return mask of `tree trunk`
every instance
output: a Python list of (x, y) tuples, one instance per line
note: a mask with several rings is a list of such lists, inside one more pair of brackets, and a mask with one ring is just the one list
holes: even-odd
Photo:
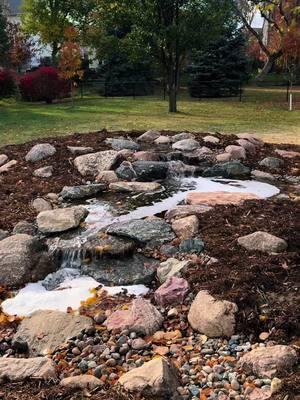
[(55, 65), (56, 65), (57, 58), (57, 54), (59, 49), (58, 48), (58, 43), (56, 42), (55, 41), (52, 45), (52, 52), (51, 56), (52, 64)]
[(282, 54), (283, 53), (279, 52), (278, 53), (270, 55), (265, 63), (265, 64), (262, 70), (258, 75), (255, 80), (258, 81), (263, 81), (268, 73), (272, 70), (273, 67), (275, 62)]
[(174, 113), (178, 112), (177, 111), (177, 91), (176, 86), (173, 85), (169, 87), (169, 112)]

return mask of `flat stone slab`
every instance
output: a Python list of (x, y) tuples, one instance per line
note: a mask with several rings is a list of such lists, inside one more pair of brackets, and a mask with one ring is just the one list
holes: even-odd
[(31, 356), (45, 355), (53, 351), (58, 347), (66, 342), (70, 338), (79, 334), (84, 329), (92, 327), (93, 323), (90, 318), (83, 316), (77, 316), (57, 311), (44, 311), (36, 311), (28, 317), (24, 318), (13, 338), (27, 342)]
[(68, 150), (74, 155), (82, 155), (90, 153), (94, 153), (92, 152), (94, 151), (92, 147), (88, 147), (74, 146), (67, 146)]
[(112, 150), (104, 151), (82, 155), (75, 158), (74, 163), (75, 166), (82, 176), (92, 176), (96, 177), (100, 173), (103, 171), (111, 170), (114, 165), (120, 157), (117, 151)]
[(194, 205), (192, 206), (199, 205), (205, 205), (209, 206), (222, 205), (226, 205), (230, 204), (234, 205), (238, 205), (242, 204), (245, 200), (256, 200), (260, 198), (253, 193), (235, 192), (193, 192), (187, 194), (186, 201), (189, 204)]
[(94, 196), (106, 190), (107, 189), (107, 185), (103, 183), (100, 183), (96, 184), (85, 185), (73, 186), (65, 186), (62, 190), (60, 194), (61, 197), (65, 200), (78, 200)]
[(165, 220), (170, 221), (174, 219), (187, 217), (191, 215), (195, 215), (200, 218), (201, 214), (205, 213), (213, 209), (214, 208), (204, 205), (179, 205), (174, 208), (167, 211), (165, 215)]
[(85, 207), (79, 206), (71, 207), (45, 211), (41, 212), (37, 217), (37, 221), (38, 229), (43, 233), (47, 234), (63, 232), (78, 227), (82, 221), (86, 218), (89, 212)]
[(50, 359), (45, 357), (38, 357), (36, 358), (30, 358), (26, 359), (22, 358), (0, 358), (0, 382), (3, 381), (15, 382), (24, 381), (28, 379), (48, 380), (57, 378), (54, 362)]
[(109, 187), (110, 190), (120, 192), (131, 193), (156, 192), (161, 190), (162, 188), (161, 184), (160, 184), (156, 182), (125, 182), (119, 181), (121, 182), (115, 182), (110, 184)]
[(121, 150), (125, 149), (132, 150), (136, 151), (140, 149), (140, 146), (132, 140), (120, 139), (109, 138), (105, 140), (105, 144), (109, 145), (115, 150)]

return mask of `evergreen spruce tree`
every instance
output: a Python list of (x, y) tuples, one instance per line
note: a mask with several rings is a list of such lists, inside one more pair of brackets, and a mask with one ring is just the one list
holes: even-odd
[(241, 31), (236, 32), (229, 32), (217, 41), (212, 43), (204, 50), (197, 51), (193, 53), (191, 58), (192, 62), (187, 71), (190, 77), (189, 87), (191, 96), (199, 98), (204, 97), (223, 97), (238, 96), (241, 84), (249, 79), (249, 61), (246, 54), (246, 39)]

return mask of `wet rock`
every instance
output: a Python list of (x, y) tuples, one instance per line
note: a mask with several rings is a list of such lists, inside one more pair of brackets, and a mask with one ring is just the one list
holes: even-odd
[(139, 181), (149, 181), (161, 179), (165, 179), (167, 175), (168, 169), (168, 164), (164, 162), (156, 161), (137, 161), (132, 164), (132, 166), (136, 175), (136, 179)]
[(167, 224), (164, 220), (158, 219), (153, 220), (133, 220), (126, 222), (120, 223), (116, 223), (112, 225), (107, 229), (107, 233), (118, 236), (125, 237), (132, 239), (142, 244), (148, 244), (149, 246), (153, 246), (165, 243), (173, 240), (175, 236), (169, 224)]
[(42, 198), (36, 198), (32, 203), (32, 207), (34, 208), (37, 213), (39, 213), (43, 211), (52, 210), (52, 206), (51, 203)]
[(255, 154), (257, 146), (256, 146), (252, 143), (249, 141), (245, 139), (238, 139), (237, 142), (239, 145), (239, 146), (243, 147), (246, 151), (247, 152), (251, 154)]
[(119, 179), (115, 172), (113, 171), (102, 171), (96, 178), (96, 182), (100, 182), (111, 183), (119, 181)]
[(188, 239), (192, 237), (198, 232), (199, 228), (199, 221), (197, 217), (198, 216), (193, 215), (175, 220), (172, 224), (172, 228), (173, 230), (179, 238), (184, 239)]
[(54, 363), (49, 358), (43, 357), (39, 357), (37, 358), (32, 358), (28, 359), (22, 358), (0, 358), (0, 382), (6, 382), (4, 381), (15, 382), (24, 381), (28, 379), (46, 380), (55, 379), (57, 377)]
[(220, 337), (224, 336), (229, 337), (234, 334), (235, 326), (235, 314), (237, 313), (238, 309), (236, 304), (231, 302), (217, 300), (206, 291), (200, 291), (197, 295), (190, 308), (188, 315), (188, 320), (193, 329), (206, 335), (209, 337)]
[(217, 137), (210, 135), (208, 135), (204, 137), (203, 140), (204, 142), (209, 143), (216, 144), (220, 142), (220, 138), (219, 140)]
[(180, 140), (175, 142), (172, 146), (173, 151), (174, 150), (178, 150), (184, 152), (191, 152), (199, 148), (200, 146), (199, 142), (193, 139), (183, 139), (185, 140)]
[(281, 159), (274, 157), (267, 157), (265, 158), (259, 162), (259, 165), (267, 168), (271, 170), (277, 170), (284, 166), (284, 161)]
[(109, 187), (110, 190), (119, 192), (132, 193), (152, 192), (156, 192), (162, 190), (162, 185), (156, 182), (116, 182), (110, 184)]
[(111, 150), (103, 151), (79, 156), (75, 158), (74, 163), (75, 166), (82, 176), (91, 176), (95, 177), (104, 171), (111, 170), (118, 161), (120, 156), (117, 151)]
[(10, 236), (9, 232), (4, 230), (0, 229), (0, 241)]
[(162, 136), (159, 136), (155, 141), (154, 140), (155, 144), (159, 145), (163, 145), (172, 143), (172, 137), (168, 136), (160, 135)]
[(41, 212), (37, 217), (37, 222), (38, 228), (41, 232), (46, 234), (63, 232), (74, 228), (78, 227), (83, 220), (87, 217), (88, 213), (87, 209), (81, 206), (72, 207), (52, 210)]
[(107, 189), (107, 185), (103, 183), (97, 183), (99, 184), (94, 184), (75, 186), (64, 186), (61, 192), (60, 195), (64, 200), (78, 200), (86, 198), (92, 197), (106, 190)]
[(50, 144), (46, 143), (42, 144), (38, 144), (32, 147), (30, 151), (26, 154), (25, 159), (28, 162), (36, 162), (52, 156), (56, 153), (56, 151), (55, 147)]
[(47, 166), (34, 170), (33, 175), (37, 177), (46, 178), (50, 178), (53, 174), (53, 166)]
[(82, 246), (83, 253), (88, 256), (99, 256), (100, 258), (106, 255), (113, 256), (118, 256), (123, 257), (127, 254), (131, 252), (135, 249), (136, 245), (134, 241), (126, 238), (122, 238), (114, 236), (108, 235), (102, 232), (89, 236), (85, 242)]
[(0, 154), (0, 167), (5, 164), (8, 160), (8, 156), (4, 154)]
[(234, 145), (230, 145), (225, 148), (225, 152), (229, 154), (232, 160), (246, 159), (246, 151), (243, 147)]
[(61, 283), (62, 283), (67, 279), (74, 279), (79, 277), (80, 275), (80, 271), (76, 269), (68, 268), (64, 268), (50, 274), (42, 281), (42, 285), (47, 289), (45, 290), (53, 290), (58, 288)]
[(109, 145), (115, 150), (121, 150), (125, 149), (137, 151), (140, 147), (138, 144), (131, 140), (109, 138), (105, 140), (105, 144)]
[(259, 199), (257, 196), (251, 193), (239, 192), (192, 192), (187, 194), (186, 201), (187, 203), (193, 205), (205, 205), (209, 206), (222, 205), (232, 204), (233, 205), (241, 205), (244, 201), (249, 200)]
[(100, 257), (97, 259), (92, 259), (91, 263), (81, 266), (81, 273), (92, 277), (96, 280), (106, 285), (120, 286), (121, 285), (146, 284), (150, 284), (155, 276), (158, 265), (158, 262), (154, 259), (146, 257), (140, 254), (135, 254), (131, 256), (122, 256), (122, 258)]
[(293, 151), (289, 151), (277, 149), (275, 149), (275, 152), (280, 156), (284, 158), (293, 159), (293, 158), (300, 157), (300, 152)]
[(192, 239), (186, 239), (180, 242), (179, 251), (182, 253), (191, 253), (200, 254), (204, 249), (204, 242), (200, 239), (194, 238), (190, 238)]
[(259, 251), (267, 253), (278, 253), (282, 252), (286, 250), (288, 246), (285, 240), (282, 239), (268, 233), (266, 232), (258, 231), (251, 234), (238, 238), (238, 243), (248, 251)]
[(175, 398), (177, 387), (180, 385), (175, 367), (170, 362), (163, 358), (157, 358), (146, 363), (141, 367), (132, 370), (124, 374), (119, 380), (119, 384), (123, 386), (127, 390), (132, 393), (136, 393), (143, 396), (149, 396), (150, 398), (161, 399), (168, 399)]
[(0, 174), (2, 173), (6, 173), (10, 171), (11, 168), (17, 164), (17, 161), (16, 160), (12, 160), (8, 162), (0, 167)]
[(118, 178), (121, 179), (129, 181), (133, 180), (137, 178), (137, 175), (135, 171), (131, 162), (127, 161), (123, 161), (121, 165), (117, 168), (115, 172)]
[(11, 287), (15, 287), (26, 284), (28, 282), (36, 281), (42, 279), (47, 275), (55, 270), (55, 266), (48, 254), (43, 244), (36, 238), (29, 235), (21, 234), (16, 234), (0, 241), (0, 285)]
[(163, 283), (175, 276), (180, 278), (181, 274), (185, 273), (190, 266), (191, 266), (191, 262), (187, 260), (188, 261), (181, 261), (174, 258), (171, 258), (166, 261), (160, 264), (159, 268), (157, 270), (157, 275), (160, 282), (161, 283)]
[(181, 132), (183, 133), (176, 134), (171, 137), (173, 142), (175, 143), (176, 142), (184, 140), (191, 140), (195, 139), (195, 135), (194, 135), (191, 133), (185, 132)]
[(61, 386), (71, 389), (77, 389), (82, 390), (86, 389), (88, 390), (92, 390), (96, 389), (96, 388), (104, 385), (104, 383), (99, 379), (94, 376), (90, 375), (84, 375), (80, 376), (74, 376), (62, 379), (60, 383)]
[(19, 221), (15, 226), (13, 230), (13, 234), (23, 234), (27, 235), (34, 236), (37, 234), (37, 229), (35, 225), (34, 224), (27, 221)]
[(148, 143), (152, 143), (160, 136), (160, 132), (155, 130), (149, 130), (137, 138), (137, 141), (142, 142)]
[(163, 307), (167, 305), (171, 305), (182, 304), (189, 290), (188, 282), (185, 279), (174, 276), (169, 278), (166, 282), (157, 289), (154, 294), (155, 302), (159, 305)]
[(269, 173), (263, 171), (257, 170), (252, 170), (251, 175), (252, 179), (254, 179), (258, 181), (267, 182), (272, 182), (276, 181), (276, 180), (275, 176)]
[(45, 355), (55, 350), (59, 346), (65, 343), (68, 339), (81, 333), (82, 330), (93, 326), (92, 320), (90, 318), (83, 316), (78, 316), (57, 311), (37, 311), (22, 320), (13, 339), (28, 342), (29, 351), (31, 356)]
[(201, 217), (202, 214), (207, 212), (213, 209), (213, 208), (208, 206), (202, 205), (180, 205), (166, 212), (165, 217), (166, 221), (171, 221), (178, 218), (180, 219), (183, 218), (193, 215), (198, 216), (196, 217)]
[(247, 373), (256, 375), (262, 378), (272, 378), (277, 375), (285, 373), (291, 370), (296, 363), (298, 359), (296, 351), (291, 347), (283, 345), (274, 345), (276, 346), (264, 347), (259, 347), (246, 354), (239, 360), (238, 365), (241, 368)]
[(108, 330), (118, 330), (122, 331), (126, 329), (127, 330), (145, 335), (151, 335), (158, 330), (162, 324), (163, 320), (162, 316), (159, 312), (149, 301), (142, 298), (138, 298), (133, 300), (132, 304), (128, 310), (118, 310), (112, 313), (107, 319), (103, 325), (106, 325)]
[(94, 151), (92, 147), (74, 146), (67, 146), (67, 149), (74, 155), (84, 155), (89, 153), (93, 153), (93, 151)]
[(158, 161), (160, 160), (160, 156), (156, 153), (149, 151), (139, 151), (134, 154), (133, 157), (135, 161)]
[(228, 162), (220, 164), (217, 164), (212, 167), (205, 170), (203, 174), (204, 177), (221, 177), (231, 179), (244, 179), (249, 177), (251, 172), (249, 168), (245, 166), (241, 163), (237, 161), (231, 161), (233, 162)]

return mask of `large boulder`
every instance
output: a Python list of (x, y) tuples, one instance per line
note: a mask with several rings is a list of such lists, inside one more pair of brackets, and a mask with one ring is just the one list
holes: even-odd
[(26, 234), (15, 234), (17, 235), (10, 236), (0, 241), (0, 286), (16, 287), (24, 284), (28, 282), (36, 281), (42, 279), (47, 275), (55, 270), (55, 266), (48, 254), (46, 247), (36, 238)]
[(208, 168), (203, 172), (203, 176), (206, 177), (221, 177), (231, 179), (242, 179), (249, 178), (250, 176), (250, 168), (247, 167), (238, 161), (231, 161), (233, 162), (228, 162), (217, 164), (212, 167)]
[(186, 132), (183, 132), (176, 134), (171, 137), (172, 138), (172, 142), (178, 142), (184, 140), (191, 140), (195, 139), (195, 137), (192, 133)]
[(231, 160), (235, 160), (246, 159), (246, 151), (243, 146), (230, 145), (225, 148), (225, 152), (229, 154), (230, 154), (230, 156)]
[(154, 294), (155, 300), (156, 303), (164, 308), (166, 305), (171, 305), (182, 304), (189, 290), (188, 282), (185, 279), (174, 276), (170, 278), (157, 289)]
[(200, 146), (199, 142), (193, 139), (186, 139), (178, 141), (177, 141), (172, 145), (172, 149), (174, 150), (178, 150), (184, 152), (191, 152), (199, 148)]
[(46, 211), (41, 212), (37, 217), (37, 221), (38, 229), (43, 233), (47, 234), (63, 232), (78, 227), (82, 221), (86, 218), (88, 214), (88, 210), (84, 207), (80, 206), (71, 207), (65, 208)]
[(133, 300), (132, 304), (128, 310), (118, 310), (114, 312), (109, 316), (105, 322), (108, 330), (118, 330), (122, 331), (128, 329), (129, 331), (139, 333), (145, 335), (151, 335), (157, 331), (161, 326), (163, 322), (163, 318), (159, 311), (152, 305), (149, 301), (142, 298), (138, 298)]
[(152, 143), (160, 136), (160, 132), (159, 132), (155, 130), (149, 130), (137, 138), (137, 141), (147, 143)]
[(164, 162), (156, 161), (137, 161), (132, 164), (132, 166), (136, 175), (136, 180), (141, 181), (150, 181), (160, 179), (164, 179), (167, 177), (168, 169), (168, 164)]
[(242, 192), (191, 192), (187, 194), (186, 201), (189, 204), (194, 206), (199, 205), (213, 206), (218, 205), (226, 205), (230, 204), (235, 205), (241, 205), (244, 201), (249, 200), (255, 200), (259, 199), (255, 194)]
[(183, 239), (187, 239), (192, 237), (198, 232), (199, 228), (199, 222), (198, 217), (194, 215), (191, 215), (186, 217), (175, 220), (172, 224), (172, 228), (173, 230), (179, 238)]
[(57, 377), (55, 365), (51, 359), (44, 357), (39, 357), (35, 358), (0, 358), (0, 383), (6, 381), (13, 382), (26, 381), (27, 379), (42, 380), (47, 380), (56, 379)]
[(107, 185), (103, 183), (97, 183), (99, 184), (94, 184), (75, 186), (64, 186), (61, 192), (60, 195), (64, 200), (78, 200), (94, 196), (101, 192), (105, 191), (107, 189)]
[(282, 252), (286, 250), (288, 246), (286, 241), (282, 239), (263, 231), (258, 231), (251, 234), (238, 238), (238, 242), (240, 246), (244, 247), (247, 251), (260, 251), (266, 253), (278, 253)]
[(175, 237), (170, 225), (161, 219), (156, 219), (152, 220), (133, 220), (126, 222), (112, 224), (107, 230), (107, 233), (118, 236), (125, 237), (132, 239), (142, 244), (157, 245), (172, 241)]
[(26, 154), (25, 159), (28, 162), (36, 162), (52, 156), (56, 153), (56, 151), (55, 147), (48, 143), (43, 143), (45, 144), (38, 144), (32, 147), (30, 151)]
[(250, 153), (251, 154), (255, 154), (257, 146), (256, 146), (252, 143), (249, 141), (245, 139), (238, 139), (237, 142), (239, 145), (240, 146), (244, 148), (246, 152)]
[(237, 313), (238, 309), (236, 304), (225, 300), (221, 301), (217, 300), (206, 291), (200, 291), (197, 295), (192, 304), (188, 314), (188, 320), (193, 329), (210, 337), (220, 337), (224, 336), (229, 337), (234, 334), (236, 320), (235, 319), (235, 314)]
[(284, 166), (284, 162), (282, 159), (274, 157), (267, 157), (265, 158), (259, 162), (259, 165), (275, 171), (283, 167)]
[(106, 144), (111, 146), (114, 150), (121, 150), (125, 149), (137, 151), (140, 147), (138, 144), (131, 140), (109, 138), (105, 140), (105, 142)]
[(162, 190), (162, 185), (156, 182), (125, 182), (121, 181), (119, 182), (115, 182), (110, 184), (109, 187), (110, 190), (119, 192), (130, 193), (156, 192)]
[(253, 350), (243, 356), (238, 362), (238, 366), (243, 369), (246, 373), (255, 375), (262, 378), (272, 378), (280, 374), (284, 374), (290, 371), (295, 364), (297, 363), (298, 359), (296, 351), (292, 347), (284, 345), (274, 345), (276, 346), (264, 347), (260, 347)]
[(74, 163), (75, 166), (82, 176), (91, 176), (95, 177), (103, 171), (111, 170), (118, 161), (120, 157), (117, 151), (112, 150), (104, 151), (82, 155), (75, 158)]
[(28, 317), (24, 318), (18, 328), (14, 336), (14, 340), (18, 341), (27, 342), (30, 356), (34, 356), (45, 355), (53, 351), (58, 347), (66, 342), (68, 339), (81, 333), (82, 330), (93, 326), (93, 322), (90, 318), (83, 316), (78, 316), (62, 312), (44, 310), (46, 311), (36, 311)]
[(157, 270), (157, 275), (160, 283), (163, 283), (174, 276), (179, 277), (184, 273), (188, 270), (187, 269), (191, 266), (191, 261), (187, 260), (183, 261), (178, 260), (174, 258), (170, 258), (166, 261), (161, 263), (158, 269)]
[(171, 221), (175, 219), (179, 219), (190, 216), (191, 215), (195, 215), (199, 218), (202, 214), (212, 210), (212, 207), (207, 206), (203, 205), (180, 205), (167, 211), (165, 215), (165, 219), (168, 221)]
[(177, 388), (180, 384), (177, 374), (176, 368), (168, 361), (164, 358), (156, 358), (146, 363), (141, 367), (133, 369), (122, 376), (119, 380), (119, 384), (123, 386), (129, 392), (152, 399), (163, 400), (161, 399), (170, 400), (177, 398)]
[(160, 161), (160, 157), (159, 154), (156, 153), (151, 151), (140, 151), (135, 153), (134, 153), (133, 157), (135, 161)]

